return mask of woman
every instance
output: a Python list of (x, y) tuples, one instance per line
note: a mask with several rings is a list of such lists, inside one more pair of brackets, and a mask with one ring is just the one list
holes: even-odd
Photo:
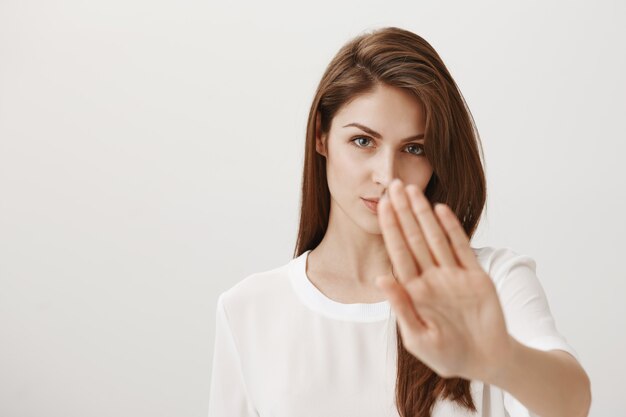
[(343, 46), (326, 69), (312, 104), (307, 127), (300, 224), (294, 259), (285, 265), (247, 277), (218, 297), (209, 416), (492, 416), (587, 416), (591, 400), (589, 379), (577, 359), (578, 355), (556, 328), (545, 295), (535, 273), (535, 261), (508, 248), (470, 248), (469, 241), (478, 224), (486, 198), (485, 179), (479, 156), (479, 136), (461, 94), (437, 53), (422, 37), (394, 26), (360, 35)]

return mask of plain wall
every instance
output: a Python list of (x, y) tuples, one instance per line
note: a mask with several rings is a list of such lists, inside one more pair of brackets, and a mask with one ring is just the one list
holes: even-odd
[(626, 5), (617, 1), (487, 2), (369, 2), (365, 1), (212, 3), (208, 1), (35, 1), (1, 0), (0, 5), (0, 417), (203, 416), (207, 413), (217, 295), (250, 274), (280, 266), (291, 259), (296, 239), (306, 120), (314, 91), (327, 64), (343, 43), (365, 30), (395, 25), (422, 35), (440, 54), (459, 86), (475, 118), (483, 144), (488, 182), (487, 210), (473, 242), (474, 246), (507, 246), (534, 257), (559, 330), (576, 349), (592, 381), (592, 417), (623, 415), (626, 338), (626, 273), (622, 263), (626, 253), (625, 121), (626, 113)]

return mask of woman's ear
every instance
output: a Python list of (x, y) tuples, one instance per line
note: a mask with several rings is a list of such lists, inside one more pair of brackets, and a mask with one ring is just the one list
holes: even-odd
[(326, 157), (327, 156), (326, 152), (326, 148), (327, 136), (321, 133), (321, 117), (318, 111), (316, 118), (315, 135), (316, 149), (318, 153)]
[(317, 136), (316, 139), (316, 149), (318, 153), (325, 157), (327, 157), (325, 145), (325, 140), (326, 136)]

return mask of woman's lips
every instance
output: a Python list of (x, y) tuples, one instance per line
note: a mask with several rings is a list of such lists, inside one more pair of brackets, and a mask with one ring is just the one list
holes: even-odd
[(368, 200), (361, 198), (365, 205), (372, 213), (376, 214), (377, 212), (377, 207), (378, 203), (373, 201)]

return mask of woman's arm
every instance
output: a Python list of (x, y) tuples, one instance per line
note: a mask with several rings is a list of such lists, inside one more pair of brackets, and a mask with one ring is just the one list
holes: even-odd
[(484, 382), (497, 386), (509, 393), (530, 410), (542, 417), (588, 417), (591, 401), (590, 379), (577, 360), (568, 353), (561, 350), (543, 351), (526, 346), (512, 338), (512, 348), (509, 356), (504, 358), (502, 365), (493, 368), (499, 369), (498, 374), (489, 376)]

